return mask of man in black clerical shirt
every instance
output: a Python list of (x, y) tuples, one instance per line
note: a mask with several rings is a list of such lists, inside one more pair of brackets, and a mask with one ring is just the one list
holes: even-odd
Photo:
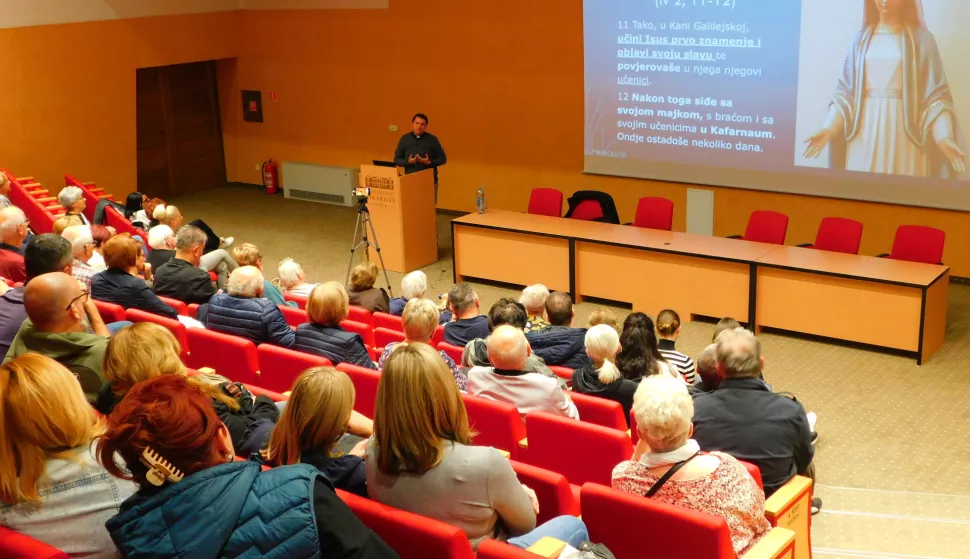
[(429, 117), (419, 112), (412, 119), (412, 131), (401, 137), (395, 152), (394, 162), (397, 166), (405, 168), (406, 175), (434, 167), (435, 193), (437, 198), (438, 175), (437, 168), (447, 162), (446, 154), (438, 140), (434, 135), (426, 132)]

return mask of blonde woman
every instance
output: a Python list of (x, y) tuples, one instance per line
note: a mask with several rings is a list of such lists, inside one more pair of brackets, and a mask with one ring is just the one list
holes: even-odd
[(334, 455), (334, 447), (346, 433), (354, 418), (353, 409), (355, 394), (353, 383), (347, 375), (331, 367), (314, 367), (303, 372), (294, 384), (291, 395), (262, 455), (265, 462), (272, 467), (301, 463), (313, 465), (327, 476), (336, 488), (367, 497), (366, 478), (363, 460), (366, 440), (362, 440), (347, 454), (340, 456)]
[(90, 442), (103, 431), (74, 375), (56, 361), (35, 353), (29, 353), (0, 366), (0, 462), (0, 524), (60, 549), (72, 557), (114, 558), (120, 556), (104, 527), (104, 522), (117, 513), (123, 501), (137, 490), (132, 482), (109, 477), (93, 455)]
[(378, 389), (373, 438), (369, 441), (365, 460), (368, 493), (377, 501), (463, 528), (474, 547), (487, 538), (507, 539), (510, 544), (525, 548), (544, 536), (551, 536), (577, 546), (588, 538), (585, 526), (577, 517), (561, 516), (536, 528), (537, 501), (532, 490), (520, 484), (508, 460), (494, 448), (470, 446), (472, 436), (462, 399), (449, 371), (437, 351), (425, 344), (415, 343), (397, 349), (387, 358)]
[(593, 364), (574, 371), (572, 378), (572, 387), (575, 392), (592, 395), (619, 402), (623, 409), (624, 416), (628, 422), (635, 392), (637, 388), (637, 383), (624, 378), (615, 364), (616, 357), (621, 349), (618, 333), (610, 326), (603, 324), (590, 327), (585, 336), (586, 351)]
[(359, 306), (373, 312), (389, 313), (389, 297), (385, 289), (375, 287), (379, 269), (374, 262), (368, 261), (353, 268), (350, 275), (347, 290), (351, 305)]
[(596, 308), (590, 315), (588, 322), (588, 327), (590, 328), (597, 325), (604, 324), (611, 327), (618, 332), (622, 329), (619, 321), (614, 313), (608, 309), (604, 308)]
[[(402, 317), (405, 336), (405, 344), (416, 343), (430, 344), (435, 331), (438, 326), (439, 313), (437, 307), (432, 301), (425, 299), (412, 299), (405, 305)], [(438, 351), (454, 377), (461, 392), (467, 391), (467, 377), (453, 359), (443, 351)], [(385, 362), (395, 348), (403, 345), (393, 342), (386, 346), (377, 364), (377, 369), (382, 370)]]
[(347, 317), (349, 310), (349, 298), (342, 284), (331, 281), (317, 286), (311, 291), (307, 306), (307, 311), (310, 321), (297, 327), (293, 349), (325, 357), (335, 364), (346, 363), (371, 369), (376, 369), (360, 334), (344, 330), (339, 324)]

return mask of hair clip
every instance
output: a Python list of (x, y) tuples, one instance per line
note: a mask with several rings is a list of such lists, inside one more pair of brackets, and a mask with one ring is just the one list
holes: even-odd
[(140, 458), (141, 462), (150, 468), (146, 474), (147, 481), (156, 486), (161, 486), (165, 481), (178, 482), (184, 478), (183, 474), (174, 466), (149, 447), (146, 447)]

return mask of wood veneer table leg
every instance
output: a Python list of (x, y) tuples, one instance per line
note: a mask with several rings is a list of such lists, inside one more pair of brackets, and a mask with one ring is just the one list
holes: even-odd
[(946, 273), (926, 289), (923, 316), (922, 341), (918, 360), (920, 364), (933, 355), (943, 344), (945, 337), (948, 299), (949, 273)]
[(486, 228), (453, 223), (455, 281), (461, 281), (465, 276), (519, 285), (544, 284), (551, 290), (570, 292), (570, 239)]

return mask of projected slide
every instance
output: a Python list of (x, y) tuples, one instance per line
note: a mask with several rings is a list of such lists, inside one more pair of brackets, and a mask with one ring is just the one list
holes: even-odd
[(585, 167), (588, 172), (970, 210), (970, 188), (964, 127), (970, 118), (970, 70), (963, 61), (970, 55), (970, 39), (961, 22), (970, 21), (970, 3), (946, 0), (584, 0), (586, 92)]

